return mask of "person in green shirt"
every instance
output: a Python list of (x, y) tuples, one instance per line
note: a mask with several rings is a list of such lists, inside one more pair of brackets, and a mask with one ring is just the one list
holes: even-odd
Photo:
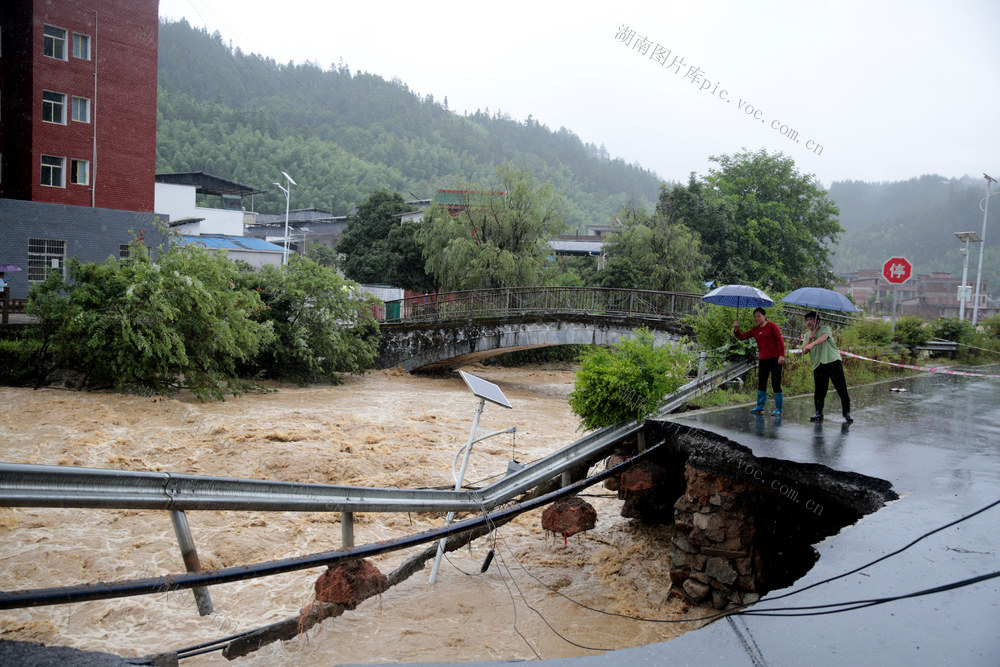
[(805, 314), (805, 324), (807, 331), (803, 338), (802, 353), (809, 353), (812, 366), (815, 386), (814, 393), (815, 414), (809, 420), (815, 422), (822, 421), (825, 398), (831, 381), (841, 400), (843, 417), (847, 423), (854, 422), (850, 412), (850, 401), (840, 353), (833, 340), (833, 334), (829, 325), (819, 323), (816, 311)]

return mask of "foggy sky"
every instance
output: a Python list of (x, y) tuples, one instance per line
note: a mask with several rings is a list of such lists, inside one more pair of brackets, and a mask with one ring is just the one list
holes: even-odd
[(816, 175), (827, 186), (835, 180), (891, 181), (935, 173), (947, 177), (1000, 175), (1000, 130), (996, 122), (1000, 99), (1000, 4), (993, 0), (901, 1), (739, 2), (735, 0), (589, 3), (508, 1), (486, 5), (452, 1), (323, 3), (312, 0), (160, 0), (160, 16), (219, 31), (225, 41), (284, 63), (310, 61), (326, 69), (338, 64), (400, 80), (421, 96), (430, 94), (456, 112), (501, 111), (520, 121), (530, 116), (554, 130), (565, 127), (586, 142), (606, 146), (611, 156), (638, 163), (668, 180), (686, 180), (690, 172), (707, 173), (710, 155), (764, 148), (791, 156), (802, 172)]

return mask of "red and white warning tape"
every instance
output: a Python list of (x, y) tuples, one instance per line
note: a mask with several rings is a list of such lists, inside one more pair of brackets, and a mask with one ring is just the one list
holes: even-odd
[(942, 368), (918, 366), (914, 365), (895, 363), (869, 358), (841, 350), (841, 355), (881, 364), (914, 370), (933, 372), (952, 375), (992, 378), (1000, 378), (1000, 375), (994, 375), (965, 372)]

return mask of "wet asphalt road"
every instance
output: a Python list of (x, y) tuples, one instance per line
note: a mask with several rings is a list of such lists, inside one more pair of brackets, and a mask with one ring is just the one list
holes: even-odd
[[(854, 424), (844, 424), (837, 395), (831, 389), (826, 402), (827, 421), (816, 425), (807, 420), (813, 412), (812, 395), (786, 398), (782, 419), (752, 416), (745, 406), (679, 416), (676, 421), (716, 432), (751, 448), (755, 455), (818, 463), (889, 480), (901, 498), (815, 546), (821, 558), (809, 573), (789, 588), (771, 592), (752, 609), (804, 616), (739, 616), (719, 621), (669, 642), (610, 653), (599, 657), (546, 661), (553, 665), (834, 665), (1000, 665), (1000, 577), (953, 590), (845, 611), (815, 615), (843, 607), (815, 608), (822, 605), (903, 595), (1000, 571), (1000, 504), (928, 537), (898, 554), (857, 572), (779, 600), (774, 598), (850, 571), (900, 549), (927, 533), (1000, 500), (1000, 379), (932, 374), (850, 389)], [(1000, 365), (968, 371), (1000, 375)]]

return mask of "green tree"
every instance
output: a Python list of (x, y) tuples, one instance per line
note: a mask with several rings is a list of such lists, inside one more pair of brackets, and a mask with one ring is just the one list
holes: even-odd
[(338, 372), (360, 373), (373, 366), (378, 346), (378, 326), (373, 316), (371, 307), (376, 301), (359, 290), (357, 284), (343, 279), (335, 270), (322, 266), (305, 257), (291, 255), (287, 267), (265, 266), (260, 273), (246, 272), (242, 277), (243, 284), (261, 294), (263, 306), (256, 315), (275, 332), (275, 337), (261, 351), (255, 360), (256, 370), (268, 377), (305, 383), (316, 380), (339, 382)]
[(226, 393), (237, 393), (247, 387), (237, 380), (237, 365), (247, 361), (273, 339), (272, 324), (255, 320), (253, 316), (263, 308), (258, 293), (238, 286), (239, 267), (219, 254), (191, 245), (162, 248), (158, 260), (154, 263), (141, 243), (132, 243), (130, 258), (119, 260), (112, 257), (102, 263), (84, 263), (71, 259), (65, 283), (57, 272), (32, 288), (26, 312), (39, 318), (41, 334), (56, 366), (82, 371), (85, 387), (112, 387), (119, 390), (138, 389), (167, 394), (183, 385), (200, 398), (223, 398)]
[(588, 430), (613, 425), (626, 420), (640, 420), (652, 413), (666, 396), (684, 384), (694, 358), (679, 346), (658, 346), (647, 328), (636, 330), (634, 338), (623, 340), (611, 348), (593, 347), (582, 355), (580, 368), (577, 373), (573, 390), (568, 397), (570, 407), (582, 420), (582, 426)]
[(464, 205), (453, 216), (445, 207), (433, 206), (419, 234), (428, 271), (443, 289), (454, 290), (535, 285), (551, 251), (546, 243), (564, 228), (562, 200), (550, 183), (539, 184), (528, 170), (502, 165), (497, 168), (494, 181), (488, 184), (471, 183), (461, 189), (465, 197)]
[(306, 243), (306, 256), (313, 261), (322, 266), (333, 268), (337, 268), (337, 255), (336, 251), (322, 244), (310, 242)]
[(619, 227), (605, 239), (604, 251), (608, 258), (601, 282), (601, 286), (669, 291), (701, 292), (703, 288), (703, 273), (705, 257), (701, 252), (698, 235), (681, 222), (660, 214), (649, 216), (643, 208), (636, 209), (629, 206), (622, 209), (614, 218)]
[(900, 344), (911, 348), (925, 344), (932, 336), (933, 332), (931, 328), (927, 327), (923, 319), (917, 316), (911, 315), (899, 317), (895, 324), (895, 338)]
[(732, 276), (738, 273), (739, 240), (734, 229), (735, 221), (728, 211), (722, 199), (712, 196), (708, 184), (690, 173), (688, 185), (675, 184), (662, 186), (656, 209), (656, 217), (664, 219), (669, 224), (683, 224), (697, 232), (704, 257), (704, 275), (717, 281), (719, 276)]
[(800, 174), (791, 158), (779, 153), (772, 155), (762, 150), (710, 157), (719, 167), (710, 171), (700, 184), (690, 182), (685, 192), (680, 185), (661, 191), (658, 209), (671, 217), (678, 217), (700, 234), (712, 272), (707, 277), (719, 283), (745, 283), (761, 285), (772, 291), (787, 291), (804, 285), (827, 286), (832, 278), (830, 255), (842, 230), (837, 219), (838, 209), (813, 176)]
[(348, 217), (347, 226), (337, 245), (337, 251), (345, 257), (341, 264), (345, 276), (360, 283), (387, 284), (402, 288), (422, 291), (431, 288), (431, 282), (423, 268), (422, 251), (416, 236), (416, 225), (412, 223), (402, 223), (398, 215), (410, 210), (399, 193), (378, 190), (374, 192), (359, 206), (356, 214)]

